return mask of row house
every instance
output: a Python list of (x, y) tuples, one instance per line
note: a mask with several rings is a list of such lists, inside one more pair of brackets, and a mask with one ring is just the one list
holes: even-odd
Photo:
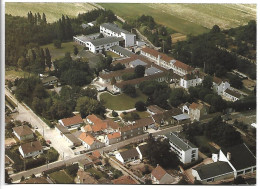
[(101, 142), (91, 135), (85, 132), (84, 132), (80, 134), (79, 138), (82, 142), (83, 146), (88, 150), (91, 150), (100, 148), (105, 146), (105, 144)]
[(66, 118), (59, 120), (58, 121), (61, 126), (65, 127), (70, 130), (73, 129), (75, 129), (81, 127), (81, 126), (84, 122), (80, 115), (75, 115), (75, 116), (67, 118)]
[(120, 132), (114, 132), (116, 133), (107, 134), (105, 137), (105, 143), (107, 146), (112, 144), (117, 143), (121, 141), (121, 136)]

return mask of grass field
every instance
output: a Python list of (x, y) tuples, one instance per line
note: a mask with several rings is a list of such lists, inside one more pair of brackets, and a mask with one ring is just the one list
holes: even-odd
[(74, 44), (78, 48), (79, 52), (83, 49), (83, 46), (78, 44), (79, 43), (73, 42), (66, 42), (61, 44), (61, 48), (59, 49), (55, 47), (54, 47), (53, 43), (51, 43), (47, 45), (41, 46), (41, 48), (48, 48), (50, 52), (52, 59), (53, 62), (56, 58), (57, 59), (64, 57), (66, 52), (70, 52), (70, 53), (73, 58), (74, 54), (73, 52), (74, 48)]
[(27, 14), (30, 10), (33, 14), (38, 12), (42, 15), (43, 11), (45, 14), (48, 22), (50, 23), (58, 20), (62, 15), (67, 15), (70, 17), (76, 17), (79, 13), (83, 13), (93, 9), (95, 9), (95, 8), (92, 4), (86, 3), (56, 3), (58, 2), (52, 3), (32, 3), (10, 2), (6, 2), (5, 5), (5, 12), (6, 14), (10, 14), (14, 16), (18, 16), (27, 17)]
[(115, 53), (110, 51), (106, 51), (106, 54), (109, 55), (113, 58), (120, 58), (120, 56), (119, 55)]
[(57, 184), (72, 184), (74, 183), (74, 179), (70, 176), (63, 170), (55, 172), (54, 172), (49, 175), (51, 179), (52, 178)]
[(36, 75), (32, 73), (30, 75), (29, 72), (24, 71), (20, 70), (16, 69), (18, 68), (12, 67), (6, 67), (5, 72), (5, 79), (14, 81), (17, 77), (20, 78), (25, 77)]
[(104, 100), (105, 104), (105, 108), (106, 107), (113, 110), (125, 110), (134, 108), (136, 102), (140, 100), (145, 101), (147, 100), (147, 96), (140, 92), (142, 91), (138, 90), (137, 91), (137, 97), (135, 98), (133, 98), (125, 94), (122, 94), (114, 96), (109, 93), (105, 93), (101, 94), (100, 99)]
[(130, 19), (134, 19), (142, 14), (149, 15), (153, 16), (156, 22), (171, 28), (176, 31), (183, 34), (191, 34), (195, 35), (200, 34), (206, 32), (210, 29), (216, 24), (220, 26), (221, 29), (226, 29), (239, 26), (244, 25), (249, 21), (256, 18), (256, 5), (252, 4), (248, 5), (249, 4), (153, 4), (155, 3), (140, 4), (118, 3), (120, 4), (104, 3), (99, 4), (105, 8), (113, 10), (117, 15), (127, 20)]

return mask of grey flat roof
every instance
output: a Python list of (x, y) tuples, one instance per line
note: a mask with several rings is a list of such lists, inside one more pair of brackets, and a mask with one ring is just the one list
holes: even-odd
[(120, 46), (116, 45), (112, 47), (111, 48), (111, 49), (116, 51), (124, 55), (124, 56), (128, 56), (129, 57), (133, 55), (134, 53), (130, 51), (125, 49), (126, 48), (124, 48)]
[(58, 130), (64, 134), (66, 134), (70, 133), (68, 129), (65, 127), (59, 124), (57, 124), (56, 127)]
[(162, 72), (160, 69), (153, 67), (149, 67), (151, 68), (147, 68), (145, 71), (145, 74), (150, 75), (151, 75)]
[(112, 43), (124, 40), (124, 39), (120, 37), (121, 38), (115, 37), (104, 37), (106, 38), (102, 38), (91, 40), (90, 41), (94, 46), (98, 46), (110, 43)]
[(173, 132), (165, 135), (169, 140), (171, 142), (181, 149), (181, 150), (186, 151), (192, 148), (198, 148), (187, 140), (185, 139), (183, 139), (179, 137), (174, 133)]
[(173, 118), (179, 121), (183, 120), (190, 119), (190, 116), (187, 114), (182, 114), (174, 116), (173, 117)]
[(136, 60), (129, 62), (131, 63), (128, 63), (134, 67), (138, 66), (139, 65), (146, 66), (147, 64), (147, 63), (139, 59), (137, 59)]
[(70, 133), (66, 134), (64, 134), (72, 143), (77, 145), (81, 144), (81, 141), (72, 134)]
[(42, 83), (46, 83), (54, 80), (58, 80), (59, 79), (55, 76), (50, 76), (42, 79)]
[(219, 161), (220, 162), (217, 162), (209, 164), (199, 166), (193, 169), (197, 171), (202, 181), (203, 180), (208, 179), (210, 178), (219, 176), (225, 174), (233, 172), (233, 170), (227, 162), (223, 162)]
[(88, 35), (84, 35), (74, 36), (74, 37), (82, 41), (87, 42), (92, 40), (90, 39), (94, 36), (98, 36), (101, 34), (99, 33), (95, 33), (93, 34)]
[(121, 32), (127, 34), (133, 34), (129, 32), (128, 31), (118, 27), (118, 26), (112, 23), (104, 23), (102, 24), (101, 25), (101, 26), (110, 30), (116, 33), (121, 34)]

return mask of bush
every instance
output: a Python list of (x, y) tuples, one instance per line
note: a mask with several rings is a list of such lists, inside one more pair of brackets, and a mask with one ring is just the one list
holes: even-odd
[(74, 178), (77, 174), (77, 172), (79, 168), (78, 164), (76, 164), (78, 163), (67, 166), (65, 170), (68, 174), (73, 176)]
[(53, 41), (54, 47), (59, 48), (61, 48), (61, 41), (59, 40), (55, 40)]
[(135, 107), (137, 111), (146, 111), (146, 104), (142, 101), (138, 101), (135, 103)]
[(114, 117), (118, 117), (118, 113), (117, 112), (113, 110), (112, 113), (113, 118)]

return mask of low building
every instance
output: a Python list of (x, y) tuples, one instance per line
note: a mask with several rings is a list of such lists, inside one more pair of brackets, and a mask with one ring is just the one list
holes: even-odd
[(41, 80), (43, 84), (43, 86), (52, 85), (58, 82), (58, 78), (54, 76), (49, 76), (47, 77), (46, 77)]
[(118, 82), (122, 80), (122, 76), (125, 74), (134, 73), (134, 68), (126, 68), (126, 69), (115, 71), (110, 72), (106, 73), (102, 72), (104, 73), (101, 72), (99, 75), (99, 82), (103, 84), (106, 83), (112, 84), (111, 83), (112, 78), (116, 78), (114, 79)]
[(223, 96), (224, 96), (229, 99), (229, 100), (234, 102), (243, 98), (243, 97), (244, 96), (239, 93), (233, 90), (227, 89), (223, 92)]
[(80, 160), (78, 162), (79, 168), (80, 168), (85, 171), (86, 170), (92, 167), (93, 167), (93, 162), (87, 158), (86, 159)]
[(70, 144), (70, 147), (76, 147), (81, 145), (82, 144), (80, 140), (74, 135), (70, 133), (70, 132), (67, 128), (62, 126), (59, 124), (57, 124), (55, 128), (55, 129), (59, 134), (62, 137)]
[(158, 114), (160, 114), (164, 112), (165, 110), (156, 105), (151, 105), (147, 107), (147, 111), (151, 114), (153, 115)]
[(72, 129), (81, 127), (81, 126), (84, 122), (80, 115), (78, 115), (68, 118), (62, 119), (58, 121), (62, 126), (67, 128), (68, 129)]
[(22, 144), (21, 145), (19, 148), (19, 151), (23, 158), (31, 157), (36, 156), (43, 153), (43, 149), (41, 143), (38, 141), (32, 141), (34, 142), (30, 142)]
[(105, 144), (101, 142), (89, 134), (82, 132), (84, 133), (81, 133), (79, 138), (82, 142), (84, 146), (87, 150), (91, 150), (103, 147), (105, 146)]
[(194, 87), (198, 85), (202, 84), (202, 82), (204, 79), (205, 74), (201, 72), (197, 71), (193, 72), (195, 73), (192, 72), (187, 74), (180, 79), (180, 86), (186, 89), (188, 89), (190, 87)]
[(139, 159), (139, 155), (138, 151), (134, 148), (128, 150), (115, 154), (116, 159), (120, 161), (120, 162), (124, 164), (125, 163)]
[(189, 115), (192, 121), (195, 120), (199, 121), (202, 117), (208, 115), (209, 111), (209, 105), (205, 104), (206, 103), (199, 102), (197, 103), (193, 102), (189, 107)]
[(171, 132), (171, 133), (165, 135), (169, 140), (169, 142), (171, 146), (171, 150), (175, 152), (180, 161), (185, 164), (188, 163), (190, 163), (197, 160), (198, 158), (198, 148), (187, 140), (183, 138), (182, 138), (176, 133)]
[(136, 148), (137, 152), (138, 151), (140, 159), (142, 160), (144, 157), (147, 157), (147, 152), (148, 144), (146, 143), (144, 144), (138, 145)]
[(113, 182), (111, 183), (116, 184), (121, 184), (119, 185), (129, 184), (134, 185), (132, 184), (137, 184), (136, 181), (135, 181), (129, 176), (125, 176), (125, 175), (120, 177), (111, 181)]
[(112, 23), (104, 23), (100, 25), (100, 33), (101, 33), (105, 36), (112, 36), (118, 38), (123, 38), (124, 42), (124, 47), (134, 46), (136, 42), (136, 35), (125, 30)]
[(212, 86), (214, 91), (218, 93), (218, 95), (223, 95), (223, 93), (226, 89), (230, 88), (230, 86), (229, 82), (225, 80), (223, 82), (223, 80), (219, 78), (214, 76), (213, 79), (213, 86)]
[(110, 49), (110, 51), (111, 51), (117, 54), (122, 57), (132, 57), (130, 56), (134, 55), (134, 53), (120, 46), (116, 45), (114, 47), (113, 45)]
[(151, 179), (153, 184), (171, 184), (174, 180), (174, 178), (169, 174), (160, 166), (157, 163), (157, 167), (152, 171), (151, 175)]
[(121, 136), (120, 132), (114, 132), (116, 133), (107, 134), (105, 137), (105, 144), (108, 145), (109, 145), (120, 142), (121, 140)]
[(14, 127), (13, 129), (13, 133), (20, 141), (29, 140), (34, 138), (34, 134), (32, 130), (26, 125), (24, 126)]
[(81, 45), (86, 46), (88, 46), (88, 44), (86, 44), (92, 40), (98, 39), (100, 35), (100, 33), (95, 33), (93, 34), (87, 35), (83, 35), (73, 36), (73, 40)]

